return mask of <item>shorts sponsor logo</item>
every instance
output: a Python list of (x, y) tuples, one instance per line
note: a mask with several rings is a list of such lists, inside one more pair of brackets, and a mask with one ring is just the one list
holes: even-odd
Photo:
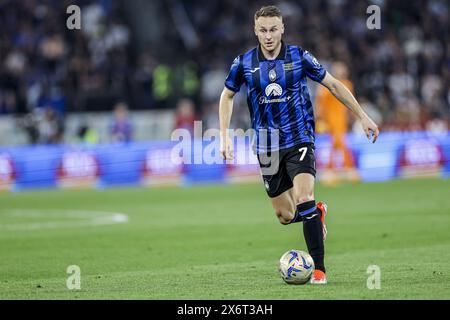
[(264, 183), (264, 185), (267, 191), (269, 191), (270, 190), (270, 186), (267, 180), (265, 180)]

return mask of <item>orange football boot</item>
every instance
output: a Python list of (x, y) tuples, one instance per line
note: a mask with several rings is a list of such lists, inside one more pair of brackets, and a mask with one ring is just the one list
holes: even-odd
[(323, 238), (324, 242), (326, 240), (327, 230), (325, 223), (325, 217), (327, 214), (327, 205), (323, 202), (318, 202), (317, 204), (317, 208), (322, 212), (321, 219), (323, 227)]
[(313, 274), (310, 281), (311, 284), (327, 284), (327, 280), (326, 275), (323, 271), (319, 270), (314, 270)]

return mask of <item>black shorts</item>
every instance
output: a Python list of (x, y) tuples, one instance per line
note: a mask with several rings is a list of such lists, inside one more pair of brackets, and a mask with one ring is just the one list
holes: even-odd
[(262, 154), (258, 155), (258, 158), (264, 183), (268, 196), (272, 198), (278, 196), (293, 187), (293, 180), (295, 176), (301, 173), (309, 173), (315, 177), (316, 173), (315, 158), (315, 147), (313, 143), (303, 143), (290, 148), (280, 150), (278, 157), (272, 153)]

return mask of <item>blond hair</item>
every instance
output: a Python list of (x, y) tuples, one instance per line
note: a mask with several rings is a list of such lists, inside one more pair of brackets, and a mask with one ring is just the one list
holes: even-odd
[(279, 8), (275, 6), (271, 5), (269, 6), (264, 6), (257, 10), (254, 16), (254, 20), (256, 21), (259, 17), (278, 17), (282, 19), (282, 14)]

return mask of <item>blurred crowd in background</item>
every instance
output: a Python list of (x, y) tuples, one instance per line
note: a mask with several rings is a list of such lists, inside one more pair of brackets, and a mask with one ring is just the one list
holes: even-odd
[[(253, 13), (267, 2), (230, 0), (225, 1), (177, 0), (156, 1), (154, 12), (147, 12), (148, 16), (157, 18), (162, 28), (159, 37), (145, 43), (136, 35), (145, 33), (134, 20), (137, 13), (126, 0), (89, 0), (71, 1), (49, 0), (1, 0), (0, 5), (0, 117), (5, 114), (15, 116), (18, 125), (28, 133), (30, 143), (63, 143), (64, 121), (69, 112), (100, 111), (111, 112), (111, 135), (117, 140), (130, 142), (133, 138), (133, 126), (127, 115), (134, 110), (174, 110), (176, 116), (175, 127), (191, 128), (194, 120), (204, 120), (204, 128), (218, 127), (218, 102), (223, 83), (233, 58), (257, 45), (253, 30)], [(274, 1), (283, 13), (286, 30), (285, 41), (299, 45), (313, 53), (332, 74), (332, 64), (338, 60), (347, 66), (357, 99), (379, 124), (382, 130), (420, 130), (447, 131), (450, 118), (450, 6), (447, 0), (409, 1), (393, 0), (354, 1), (348, 0), (292, 1)], [(244, 93), (237, 97), (232, 126), (247, 129), (250, 124)], [(66, 26), (66, 7), (74, 3), (81, 7), (81, 30), (69, 30)], [(367, 16), (366, 9), (371, 3), (381, 7), (381, 30), (369, 30), (366, 25)], [(80, 127), (79, 136), (95, 140), (94, 128)], [(314, 98), (316, 85), (311, 82), (311, 91)]]

